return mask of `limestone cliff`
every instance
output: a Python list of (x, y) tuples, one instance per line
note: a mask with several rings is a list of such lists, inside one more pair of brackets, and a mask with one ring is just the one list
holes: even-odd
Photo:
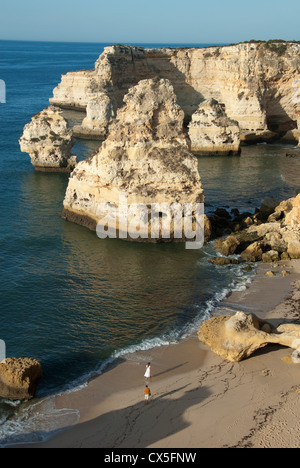
[(34, 116), (31, 122), (26, 125), (24, 129), (23, 134), (19, 141), (20, 143), (21, 151), (29, 154), (33, 165), (37, 170), (46, 171), (64, 171), (68, 172), (74, 169), (77, 162), (77, 157), (71, 154), (71, 150), (75, 142), (72, 132), (62, 114), (61, 110), (55, 106), (50, 106)]
[(70, 72), (63, 76), (60, 84), (53, 90), (54, 97), (50, 99), (50, 104), (58, 106), (63, 108), (85, 110), (89, 101), (97, 92), (102, 90), (102, 83), (98, 78), (94, 70), (81, 70), (83, 71)]
[[(127, 206), (142, 204), (147, 207), (144, 223), (140, 223), (140, 240), (153, 241), (162, 240), (162, 235), (154, 239), (150, 236), (151, 224), (149, 214), (150, 205), (156, 203), (172, 204), (179, 203), (181, 207), (186, 203), (203, 203), (203, 195), (196, 157), (190, 153), (188, 136), (183, 125), (184, 113), (177, 103), (173, 87), (168, 80), (160, 79), (142, 80), (130, 90), (124, 99), (125, 105), (118, 110), (116, 118), (110, 125), (108, 136), (94, 156), (78, 164), (71, 176), (65, 198), (63, 216), (67, 219), (94, 229), (98, 223), (104, 223), (103, 214), (99, 210), (99, 206), (106, 206), (111, 219), (111, 224), (115, 224), (118, 231), (126, 232), (127, 227), (135, 222), (136, 212), (126, 212), (126, 227), (123, 222), (124, 208), (119, 200), (126, 199)], [(174, 229), (164, 241), (174, 240)], [(162, 207), (159, 217), (167, 215)]]
[(128, 90), (141, 80), (156, 77), (168, 79), (173, 85), (178, 103), (184, 111), (186, 124), (190, 121), (193, 114), (204, 100), (213, 98), (225, 106), (228, 117), (238, 122), (241, 132), (241, 141), (265, 141), (287, 135), (292, 141), (299, 140), (300, 102), (300, 43), (246, 43), (231, 46), (203, 48), (153, 49), (125, 46), (113, 46), (107, 47), (97, 61), (93, 71), (70, 73), (62, 77), (60, 85), (55, 89), (51, 103), (66, 107), (86, 108), (91, 99), (101, 100), (101, 92), (111, 101), (111, 105), (115, 110), (123, 105), (123, 99)]
[(87, 139), (105, 139), (107, 132), (109, 123), (114, 119), (116, 106), (113, 103), (111, 98), (104, 92), (100, 92), (94, 97), (89, 100), (86, 109), (86, 116), (82, 122), (82, 124), (74, 126), (73, 131), (74, 136), (77, 137)]

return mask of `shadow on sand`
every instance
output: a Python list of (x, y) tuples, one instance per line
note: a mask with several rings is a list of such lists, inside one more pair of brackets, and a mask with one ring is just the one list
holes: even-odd
[[(72, 427), (66, 427), (59, 432), (55, 431), (51, 433), (32, 433), (30, 437), (36, 440), (47, 440), (47, 444), (42, 443), (28, 446), (30, 447), (45, 448), (144, 448), (161, 441), (170, 436), (181, 431), (190, 425), (185, 416), (185, 412), (196, 404), (200, 404), (210, 396), (210, 391), (205, 387), (199, 387), (188, 390), (190, 383), (177, 389), (163, 394), (154, 394), (148, 404), (143, 401), (128, 407), (108, 412), (88, 422), (78, 424)], [(5, 441), (1, 440), (1, 445), (6, 446)], [(24, 435), (20, 434), (20, 439), (24, 439)], [(18, 447), (24, 447), (24, 443)]]

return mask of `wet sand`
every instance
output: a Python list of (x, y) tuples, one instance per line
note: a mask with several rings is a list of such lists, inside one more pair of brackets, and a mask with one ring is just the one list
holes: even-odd
[[(271, 345), (241, 363), (230, 363), (221, 359), (200, 342), (195, 335), (177, 344), (128, 355), (114, 363), (100, 376), (90, 381), (87, 387), (79, 391), (57, 397), (55, 403), (57, 409), (65, 408), (76, 409), (81, 413), (79, 423), (56, 434), (46, 442), (27, 446), (33, 448), (218, 448), (224, 447), (279, 448), (295, 448), (299, 446), (300, 434), (299, 416), (300, 412), (300, 365), (291, 364), (292, 351), (288, 348)], [(277, 267), (261, 264), (254, 280), (246, 290), (235, 292), (222, 303), (215, 313), (220, 315), (233, 314), (239, 310), (251, 312), (276, 324), (287, 321), (299, 320), (300, 290), (300, 261), (279, 262)], [(151, 362), (152, 374), (150, 381), (145, 382), (144, 375), (146, 362)], [(146, 382), (150, 387), (152, 395), (148, 405), (144, 400), (144, 389)], [(265, 275), (267, 270), (274, 270), (275, 276), (270, 278)], [(285, 277), (280, 273), (287, 269), (291, 274)]]

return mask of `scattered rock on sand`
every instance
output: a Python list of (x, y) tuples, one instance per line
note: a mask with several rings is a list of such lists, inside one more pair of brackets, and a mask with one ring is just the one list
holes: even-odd
[(272, 277), (276, 275), (275, 274), (273, 271), (267, 271), (266, 274), (266, 276)]
[(274, 343), (289, 347), (293, 349), (298, 349), (300, 336), (300, 325), (292, 324), (282, 324), (277, 329), (270, 323), (259, 318), (253, 314), (248, 315), (243, 312), (238, 312), (233, 316), (224, 316), (214, 317), (203, 323), (198, 333), (199, 340), (211, 348), (217, 354), (228, 361), (235, 362), (241, 361), (249, 357), (257, 350), (266, 346), (271, 343)]

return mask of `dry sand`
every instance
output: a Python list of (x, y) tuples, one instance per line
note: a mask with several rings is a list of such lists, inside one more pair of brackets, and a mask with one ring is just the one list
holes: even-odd
[[(272, 345), (257, 353), (249, 359), (240, 363), (231, 363), (224, 361), (213, 353), (193, 336), (179, 344), (131, 354), (120, 360), (80, 391), (57, 397), (56, 408), (72, 408), (80, 411), (80, 423), (55, 435), (48, 441), (35, 446), (30, 444), (30, 448), (171, 448), (219, 448), (224, 447), (247, 448), (299, 448), (300, 432), (300, 365), (292, 364), (290, 358), (292, 350)], [(245, 291), (233, 293), (216, 312), (223, 315), (240, 310), (254, 313), (275, 323), (299, 320), (300, 290), (300, 260), (282, 264), (275, 268), (260, 264), (259, 271), (252, 284)], [(152, 377), (148, 384), (153, 395), (149, 404), (144, 403), (143, 393), (145, 384), (144, 373), (145, 365), (149, 360), (152, 365)], [(265, 271), (272, 269), (277, 272), (275, 277), (265, 277)], [(289, 270), (292, 275), (282, 278), (281, 270)]]

